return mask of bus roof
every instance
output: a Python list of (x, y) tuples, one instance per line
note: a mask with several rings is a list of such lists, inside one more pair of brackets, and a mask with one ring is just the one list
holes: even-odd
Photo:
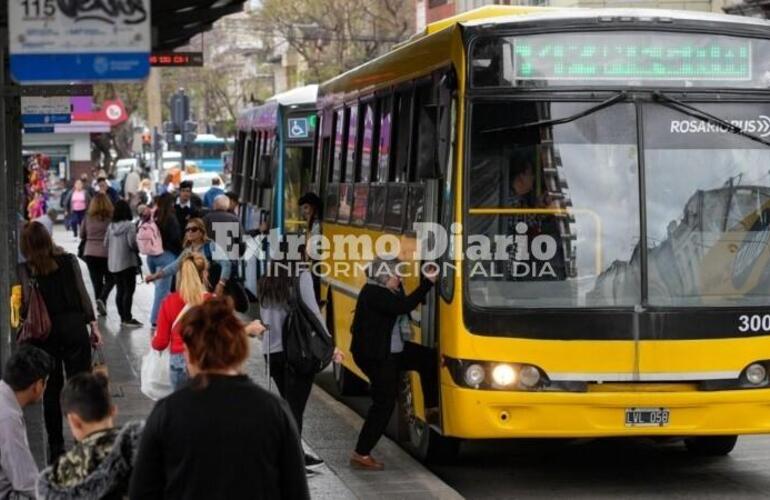
[[(556, 8), (509, 6), (487, 6), (432, 23), (422, 31), (384, 55), (346, 72), (323, 83), (319, 91), (319, 107), (334, 105), (358, 92), (368, 92), (383, 85), (391, 85), (410, 80), (450, 64), (454, 48), (451, 43), (458, 27), (477, 30), (492, 26), (500, 27), (522, 23), (568, 21), (583, 25), (587, 22), (628, 22), (629, 28), (639, 29), (640, 24), (649, 25), (650, 29), (662, 25), (694, 23), (707, 23), (718, 24), (738, 31), (748, 29), (752, 32), (745, 35), (770, 37), (770, 21), (733, 15), (659, 9), (628, 9)], [(569, 29), (568, 24), (559, 28)]]
[(425, 28), (414, 35), (411, 39), (415, 39), (435, 33), (456, 24), (482, 19), (494, 18), (504, 16), (517, 16), (542, 13), (560, 9), (556, 8), (531, 6), (510, 6), (490, 5), (475, 9), (428, 24)]
[(288, 106), (315, 105), (318, 93), (319, 86), (314, 84), (292, 89), (275, 95), (269, 98), (264, 104), (246, 109), (239, 116), (236, 123), (238, 130), (247, 131), (258, 129), (274, 129), (277, 125), (277, 112), (279, 106)]
[(317, 84), (307, 85), (308, 86), (299, 87), (277, 94), (269, 98), (266, 103), (276, 102), (280, 105), (284, 105), (286, 106), (304, 104), (315, 103), (319, 87)]
[(506, 14), (484, 18), (480, 17), (458, 20), (461, 25), (469, 27), (490, 26), (496, 26), (541, 20), (545, 21), (572, 20), (591, 20), (608, 21), (612, 20), (660, 22), (685, 21), (725, 23), (759, 26), (765, 28), (770, 27), (770, 21), (763, 19), (725, 14), (705, 12), (661, 9), (611, 8), (570, 8), (568, 9), (541, 9), (537, 12), (529, 12), (526, 16)]
[(558, 10), (554, 8), (518, 6), (486, 6), (429, 24), (426, 28), (405, 42), (397, 45), (389, 52), (371, 61), (350, 70), (322, 84), (319, 93), (319, 103), (323, 108), (328, 104), (327, 99), (333, 102), (342, 94), (349, 92), (370, 89), (382, 84), (392, 84), (439, 68), (449, 64), (452, 48), (451, 42), (454, 30), (460, 23), (481, 19), (488, 19), (498, 17), (522, 16)]

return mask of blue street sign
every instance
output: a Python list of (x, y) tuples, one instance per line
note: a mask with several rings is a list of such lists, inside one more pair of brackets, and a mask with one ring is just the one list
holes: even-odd
[(71, 114), (28, 114), (22, 115), (22, 124), (25, 125), (50, 124), (67, 124), (71, 123)]
[(14, 79), (19, 82), (51, 82), (140, 80), (146, 77), (149, 72), (149, 52), (131, 53), (57, 54), (23, 54), (10, 56), (11, 72)]
[(84, 2), (8, 0), (8, 17), (10, 68), (12, 77), (19, 83), (57, 83), (68, 84), (87, 81), (131, 81), (144, 79), (150, 71), (149, 59), (151, 42), (150, 0), (132, 0), (128, 2)]
[(23, 130), (25, 134), (29, 134), (50, 133), (54, 133), (54, 126), (42, 126), (38, 127), (24, 127)]
[(309, 129), (308, 122), (307, 118), (293, 118), (288, 120), (288, 136), (290, 139), (307, 138), (309, 137)]

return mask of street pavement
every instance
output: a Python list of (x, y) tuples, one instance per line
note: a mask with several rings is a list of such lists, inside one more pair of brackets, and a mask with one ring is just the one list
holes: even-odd
[(688, 454), (680, 440), (665, 442), (638, 439), (564, 440), (534, 440), (486, 441), (463, 444), (458, 462), (452, 465), (436, 467), (430, 469), (467, 498), (480, 499), (505, 498), (551, 499), (556, 498), (589, 499), (767, 499), (770, 495), (770, 436), (742, 436), (735, 449), (728, 457), (700, 458)]
[[(361, 417), (319, 388), (314, 386), (305, 415), (303, 442), (306, 450), (324, 459), (326, 463), (309, 481), (312, 499), (342, 500), (359, 498), (440, 499), (462, 498), (458, 494), (389, 439), (383, 439), (375, 451), (388, 467), (382, 472), (355, 471), (348, 466), (348, 459), (362, 422)], [(149, 318), (154, 286), (141, 283), (136, 288), (133, 311), (134, 317), (147, 325), (138, 329), (121, 329), (114, 301), (115, 291), (107, 302), (108, 316), (100, 319), (104, 342), (103, 352), (108, 365), (114, 402), (118, 408), (118, 425), (133, 420), (146, 418), (154, 403), (141, 393), (139, 375), (142, 357), (150, 348)], [(27, 409), (26, 416), (30, 441), (37, 459), (42, 465), (44, 450), (43, 443), (42, 406), (36, 405)], [(252, 353), (245, 371), (257, 382), (267, 388), (264, 363), (258, 341), (252, 341)], [(71, 252), (76, 252), (77, 240), (61, 226), (57, 226), (54, 233), (55, 242)], [(88, 290), (92, 292), (85, 265), (80, 263)]]
[[(445, 465), (430, 465), (429, 469), (467, 499), (554, 499), (653, 499), (770, 499), (770, 436), (741, 436), (735, 449), (728, 457), (712, 458), (698, 458), (687, 453), (681, 440), (617, 439), (576, 440), (556, 439), (482, 440), (463, 442), (457, 462)], [(368, 406), (368, 397), (339, 397), (331, 374), (323, 374), (316, 379), (316, 383), (358, 413), (363, 414)]]

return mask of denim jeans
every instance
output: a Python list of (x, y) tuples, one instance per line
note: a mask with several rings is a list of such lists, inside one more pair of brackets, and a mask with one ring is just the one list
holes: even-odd
[[(169, 294), (171, 287), (173, 276), (169, 276), (154, 281), (155, 287), (154, 298), (150, 320), (152, 325), (156, 325), (161, 302)], [(175, 261), (176, 257), (174, 254), (165, 250), (163, 254), (156, 256), (148, 256), (147, 259), (148, 268), (151, 273), (155, 273)]]
[(172, 353), (170, 355), (170, 381), (175, 392), (187, 382), (188, 378), (187, 368), (183, 354), (179, 353), (178, 354)]

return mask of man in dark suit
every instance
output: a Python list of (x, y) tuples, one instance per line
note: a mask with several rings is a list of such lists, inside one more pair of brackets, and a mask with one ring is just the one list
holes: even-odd
[(200, 198), (192, 192), (193, 186), (193, 181), (181, 181), (175, 207), (176, 215), (181, 228), (185, 227), (188, 220), (192, 218), (202, 217), (202, 202)]

